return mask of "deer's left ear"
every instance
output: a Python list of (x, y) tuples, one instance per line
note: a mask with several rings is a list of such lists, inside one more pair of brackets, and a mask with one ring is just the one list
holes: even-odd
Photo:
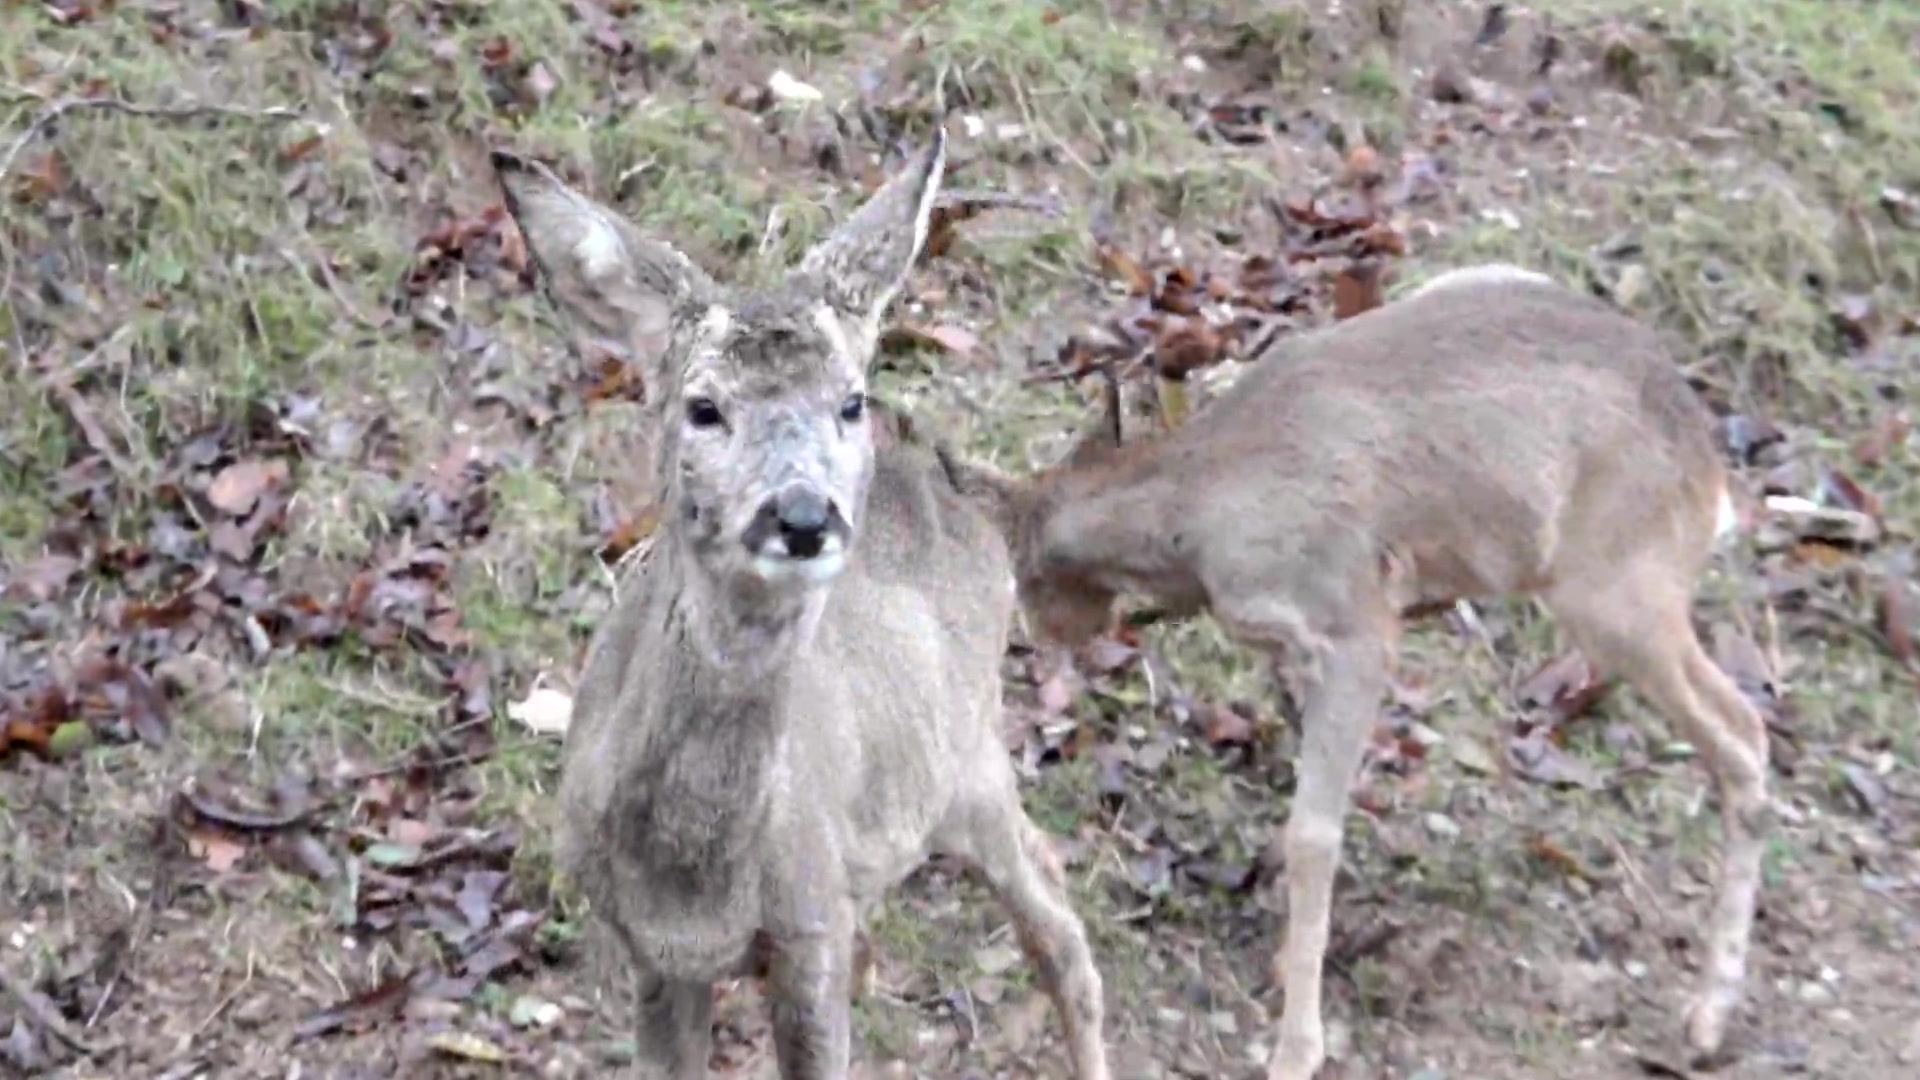
[(947, 145), (945, 128), (937, 128), (931, 144), (905, 169), (888, 180), (853, 216), (805, 254), (797, 269), (819, 276), (826, 282), (829, 304), (869, 342), (876, 340), (882, 314), (904, 284), (910, 270), (927, 241), (930, 219), (944, 171)]

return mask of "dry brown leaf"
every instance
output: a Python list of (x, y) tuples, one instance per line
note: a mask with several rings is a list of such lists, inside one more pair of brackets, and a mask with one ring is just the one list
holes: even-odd
[(71, 578), (81, 568), (80, 560), (71, 556), (49, 553), (23, 566), (7, 583), (7, 591), (37, 603), (44, 603), (62, 592)]
[(243, 516), (251, 511), (262, 493), (284, 481), (289, 473), (285, 461), (278, 459), (250, 459), (233, 463), (222, 470), (208, 487), (207, 496), (216, 509), (235, 516)]
[(1509, 766), (1516, 772), (1529, 779), (1552, 785), (1578, 786), (1590, 790), (1600, 790), (1604, 785), (1598, 774), (1583, 762), (1569, 755), (1552, 740), (1549, 727), (1537, 726), (1525, 735), (1510, 739), (1505, 749)]
[(978, 337), (971, 331), (953, 324), (904, 321), (890, 328), (884, 345), (891, 349), (916, 346), (929, 346), (964, 359), (971, 358), (978, 346)]
[(1554, 867), (1569, 877), (1591, 880), (1593, 876), (1581, 860), (1547, 836), (1541, 834), (1534, 837), (1530, 845), (1532, 853), (1538, 858)]
[(12, 175), (16, 198), (24, 202), (40, 202), (58, 194), (65, 186), (66, 178), (60, 155), (55, 151), (50, 150), (28, 160), (14, 168)]
[(1115, 279), (1125, 285), (1130, 295), (1143, 296), (1151, 293), (1153, 285), (1152, 278), (1132, 256), (1111, 243), (1100, 243), (1096, 250), (1102, 269)]
[(1207, 706), (1203, 730), (1203, 736), (1210, 745), (1250, 744), (1254, 741), (1255, 727), (1252, 721), (1234, 709), (1218, 705)]
[(636, 513), (621, 519), (602, 543), (599, 553), (602, 559), (609, 562), (615, 562), (653, 534), (658, 527), (660, 512), (657, 504), (649, 503)]
[(281, 148), (279, 155), (283, 163), (292, 164), (303, 160), (324, 144), (324, 136), (314, 133)]
[(1335, 277), (1333, 292), (1333, 313), (1336, 320), (1349, 319), (1381, 305), (1383, 301), (1382, 288), (1382, 264), (1374, 260), (1362, 260), (1350, 264)]
[(1178, 381), (1184, 379), (1193, 371), (1220, 363), (1225, 358), (1223, 338), (1219, 331), (1201, 318), (1170, 320), (1156, 337), (1152, 357), (1153, 368), (1162, 377)]
[(187, 838), (189, 853), (202, 861), (214, 872), (223, 873), (233, 868), (245, 856), (247, 849), (246, 845), (220, 832), (209, 829), (195, 829), (189, 833)]
[(1916, 660), (1912, 626), (1915, 613), (1915, 604), (1912, 584), (1902, 577), (1891, 576), (1884, 582), (1879, 600), (1879, 611), (1882, 631), (1887, 641), (1890, 654), (1903, 663), (1911, 664)]
[(1379, 153), (1370, 145), (1362, 143), (1354, 147), (1348, 155), (1340, 181), (1343, 185), (1362, 189), (1375, 187), (1384, 182), (1385, 177)]
[(1545, 663), (1522, 682), (1517, 694), (1522, 708), (1551, 710), (1558, 723), (1565, 723), (1582, 715), (1604, 695), (1608, 684), (1598, 677), (1585, 657), (1577, 651), (1569, 651)]

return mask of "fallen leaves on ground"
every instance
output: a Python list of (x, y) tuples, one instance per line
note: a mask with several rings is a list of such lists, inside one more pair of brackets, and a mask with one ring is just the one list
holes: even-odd
[(1550, 785), (1578, 787), (1598, 791), (1605, 785), (1598, 773), (1590, 766), (1567, 753), (1555, 739), (1553, 727), (1541, 725), (1531, 727), (1509, 740), (1506, 746), (1506, 760), (1515, 772), (1529, 779)]
[[(1376, 155), (1373, 166), (1362, 164), (1352, 180), (1364, 193), (1336, 192), (1298, 197), (1273, 204), (1282, 239), (1278, 250), (1248, 254), (1233, 252), (1203, 263), (1180, 251), (1158, 250), (1144, 257), (1121, 248), (1107, 216), (1096, 217), (1093, 234), (1096, 270), (1124, 296), (1104, 320), (1072, 338), (1035, 374), (1044, 378), (1079, 378), (1101, 367), (1113, 367), (1123, 378), (1149, 374), (1178, 385), (1196, 373), (1225, 362), (1256, 360), (1277, 338), (1309, 324), (1320, 313), (1335, 319), (1350, 318), (1380, 304), (1388, 260), (1404, 255), (1407, 246), (1398, 226), (1386, 218)], [(1179, 422), (1181, 408), (1162, 403), (1170, 423)]]

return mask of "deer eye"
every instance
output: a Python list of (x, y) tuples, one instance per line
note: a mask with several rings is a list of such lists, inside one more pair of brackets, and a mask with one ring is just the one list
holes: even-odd
[(866, 406), (866, 397), (863, 393), (857, 392), (848, 396), (842, 403), (840, 407), (840, 417), (846, 422), (858, 422), (864, 414)]
[(686, 405), (687, 422), (697, 428), (710, 428), (723, 425), (724, 417), (719, 408), (709, 397), (692, 398)]

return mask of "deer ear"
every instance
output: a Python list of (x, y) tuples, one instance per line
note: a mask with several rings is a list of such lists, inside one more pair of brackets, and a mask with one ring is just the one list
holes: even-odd
[(947, 138), (943, 127), (936, 129), (932, 142), (908, 167), (891, 178), (853, 215), (803, 257), (798, 270), (820, 276), (826, 283), (829, 301), (838, 313), (861, 331), (861, 337), (870, 342), (877, 337), (880, 318), (901, 287), (927, 241), (931, 215), (945, 167)]
[(1103, 381), (1102, 410), (1096, 421), (1083, 430), (1062, 460), (1062, 465), (1086, 465), (1104, 460), (1125, 445), (1124, 428), (1124, 408), (1119, 377), (1110, 365), (1103, 365), (1098, 372)]
[(594, 343), (639, 363), (650, 385), (656, 385), (670, 341), (674, 310), (712, 290), (712, 281), (682, 253), (667, 244), (645, 238), (618, 213), (567, 186), (544, 165), (498, 149), (490, 156), (510, 213), (522, 233), (550, 298), (568, 321)]
[(943, 441), (935, 441), (933, 448), (938, 461), (954, 489), (982, 509), (1003, 533), (1010, 533), (1013, 525), (1015, 503), (1021, 483), (1010, 475), (982, 462), (970, 461), (962, 457)]

